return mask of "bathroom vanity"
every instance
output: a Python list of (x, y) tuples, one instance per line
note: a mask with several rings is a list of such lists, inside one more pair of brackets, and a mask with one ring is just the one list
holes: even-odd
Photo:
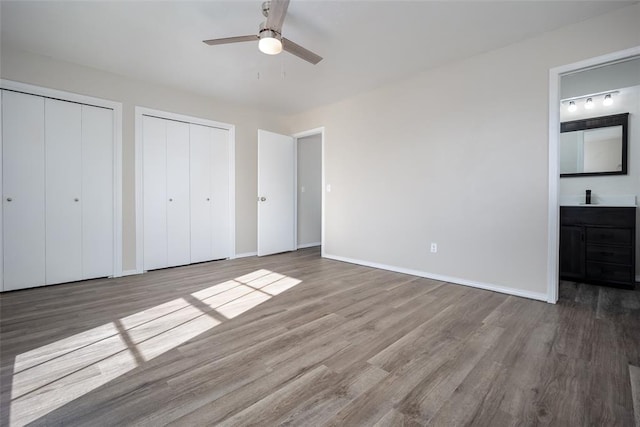
[(634, 288), (635, 282), (636, 220), (636, 206), (610, 206), (585, 205), (581, 206), (560, 206), (560, 278), (566, 280), (628, 288)]

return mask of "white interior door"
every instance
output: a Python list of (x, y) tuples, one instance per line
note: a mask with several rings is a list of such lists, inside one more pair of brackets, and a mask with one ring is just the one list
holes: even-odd
[(143, 264), (145, 270), (168, 267), (167, 252), (167, 175), (166, 124), (165, 120), (147, 116), (143, 116), (143, 180), (144, 184), (143, 195), (144, 215), (143, 240), (144, 256)]
[(82, 110), (82, 196), (81, 200), (82, 212), (82, 259), (83, 279), (110, 276), (114, 274), (114, 212), (113, 163), (114, 159), (113, 146), (113, 110), (105, 108), (83, 105)]
[(168, 200), (167, 209), (167, 235), (168, 267), (190, 264), (190, 214), (189, 165), (190, 160), (189, 147), (189, 124), (182, 122), (167, 120), (166, 125), (167, 151), (167, 196)]
[(229, 215), (230, 209), (230, 196), (229, 191), (230, 187), (229, 170), (230, 147), (229, 138), (229, 131), (225, 129), (212, 128), (211, 155), (211, 199), (212, 203), (211, 216), (211, 225), (212, 259), (223, 259), (231, 256), (230, 240), (231, 236), (231, 223)]
[(295, 153), (293, 137), (278, 134), (262, 130), (258, 130), (258, 255), (260, 256), (295, 250), (294, 231), (295, 200), (294, 157)]
[(46, 203), (46, 284), (52, 284), (82, 280), (82, 184), (81, 180), (82, 172), (81, 153), (82, 117), (80, 104), (45, 98), (45, 127)]
[(8, 91), (2, 91), (2, 166), (3, 239), (3, 283), (5, 291), (43, 285), (45, 282), (45, 210), (44, 123), (44, 98)]

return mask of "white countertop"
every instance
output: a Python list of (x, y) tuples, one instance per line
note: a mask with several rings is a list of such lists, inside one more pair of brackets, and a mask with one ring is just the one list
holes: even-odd
[(592, 193), (592, 204), (585, 204), (585, 195), (568, 195), (560, 196), (560, 206), (600, 207), (637, 207), (635, 195), (617, 195), (609, 196)]

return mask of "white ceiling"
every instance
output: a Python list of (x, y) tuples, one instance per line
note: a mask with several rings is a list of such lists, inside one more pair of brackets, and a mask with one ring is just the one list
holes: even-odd
[(136, 1), (132, 2), (96, 1), (0, 2), (2, 47), (29, 51), (139, 79), (180, 88), (236, 104), (270, 109), (283, 113), (294, 113), (332, 102), (427, 69), (514, 43), (526, 38), (598, 15), (635, 2), (629, 1), (421, 1), (322, 1), (292, 0), (283, 28), (284, 36), (324, 57), (323, 61), (314, 66), (286, 53), (271, 57), (260, 53), (253, 42), (219, 46), (206, 46), (201, 40), (231, 36), (255, 34), (262, 19), (260, 1)]

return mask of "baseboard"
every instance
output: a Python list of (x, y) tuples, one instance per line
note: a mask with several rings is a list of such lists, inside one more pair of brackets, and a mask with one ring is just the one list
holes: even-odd
[(297, 249), (302, 249), (306, 248), (313, 247), (321, 246), (321, 242), (315, 242), (311, 243), (301, 244), (297, 246)]
[(136, 270), (138, 269), (131, 269), (133, 270), (128, 270), (122, 271), (121, 277), (126, 276), (141, 274), (144, 272), (140, 271)]
[(243, 253), (237, 254), (236, 253), (235, 258), (242, 258), (254, 256), (257, 256), (257, 252), (246, 252), (248, 253)]
[(547, 302), (547, 294), (527, 291), (486, 283), (479, 282), (453, 277), (440, 275), (422, 271), (371, 262), (328, 254), (324, 254), (324, 257), (330, 259), (355, 264), (381, 269), (441, 281), (492, 291), (526, 298)]
[(630, 380), (631, 390), (631, 394), (632, 406), (634, 411), (635, 425), (640, 427), (640, 367), (629, 364), (628, 367)]

